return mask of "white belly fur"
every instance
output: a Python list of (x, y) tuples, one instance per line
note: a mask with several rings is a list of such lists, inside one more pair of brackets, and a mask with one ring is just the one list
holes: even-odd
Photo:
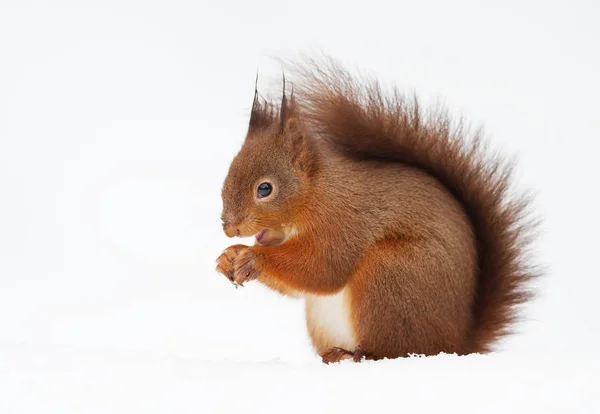
[(315, 346), (319, 352), (324, 352), (331, 348), (336, 347), (342, 348), (348, 351), (353, 352), (356, 347), (356, 336), (350, 320), (348, 289), (344, 288), (338, 293), (331, 295), (305, 295), (307, 324), (309, 332)]

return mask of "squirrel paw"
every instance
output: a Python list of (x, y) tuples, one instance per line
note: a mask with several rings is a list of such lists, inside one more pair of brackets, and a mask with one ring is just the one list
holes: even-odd
[(225, 275), (229, 279), (231, 283), (237, 286), (234, 276), (234, 264), (235, 260), (239, 255), (243, 251), (249, 247), (247, 246), (239, 244), (228, 247), (223, 252), (216, 261), (217, 262), (216, 271)]
[(367, 357), (367, 356), (358, 344), (353, 353), (342, 348), (336, 347), (332, 348), (326, 352), (321, 355), (323, 363), (327, 364), (340, 362), (341, 360), (351, 359), (355, 362), (360, 362)]
[(353, 359), (353, 353), (341, 348), (335, 347), (322, 354), (321, 353), (322, 362), (326, 364), (335, 363), (348, 359)]
[(216, 270), (224, 275), (236, 286), (243, 286), (244, 282), (250, 281), (256, 279), (262, 270), (262, 265), (260, 262), (260, 256), (244, 245), (234, 245), (229, 247), (221, 254), (217, 260)]
[(233, 263), (233, 275), (234, 281), (237, 285), (242, 286), (244, 282), (250, 281), (256, 279), (262, 271), (262, 255), (255, 253), (251, 248), (246, 248), (236, 257)]

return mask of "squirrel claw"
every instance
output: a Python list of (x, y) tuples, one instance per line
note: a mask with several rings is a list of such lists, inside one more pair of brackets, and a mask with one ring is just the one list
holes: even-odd
[(248, 247), (241, 245), (235, 245), (229, 247), (223, 251), (223, 253), (217, 258), (216, 263), (217, 261), (216, 271), (224, 275), (236, 288), (239, 286), (244, 286), (240, 282), (236, 276), (237, 270), (236, 272), (235, 265), (241, 252), (242, 252)]
[(257, 278), (260, 273), (262, 267), (259, 261), (260, 257), (255, 254), (252, 250), (245, 250), (237, 257), (234, 263), (234, 269), (235, 279), (238, 285), (244, 287), (244, 282), (251, 281)]

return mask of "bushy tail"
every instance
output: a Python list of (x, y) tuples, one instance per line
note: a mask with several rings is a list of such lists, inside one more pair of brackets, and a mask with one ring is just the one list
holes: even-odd
[(477, 241), (479, 271), (474, 310), (474, 323), (471, 352), (488, 352), (493, 341), (510, 332), (509, 328), (516, 318), (516, 307), (531, 297), (525, 285), (536, 275), (536, 270), (528, 262), (527, 251), (535, 226), (527, 211), (529, 196), (509, 196), (513, 163), (487, 149), (480, 133), (468, 135), (462, 125), (453, 126), (447, 115), (442, 111), (427, 115), (420, 109), (416, 99), (407, 99), (395, 89), (385, 94), (378, 82), (372, 80), (365, 82), (353, 76), (333, 61), (320, 62), (307, 60), (305, 64), (291, 67), (298, 77), (294, 85), (297, 105), (308, 125), (323, 139), (347, 154), (353, 157), (386, 159), (415, 166), (436, 177), (462, 204), (472, 224)]

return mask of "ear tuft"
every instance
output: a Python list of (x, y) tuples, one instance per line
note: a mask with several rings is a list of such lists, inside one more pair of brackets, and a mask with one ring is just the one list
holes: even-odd
[(262, 100), (256, 94), (253, 104), (250, 117), (249, 126), (248, 130), (251, 132), (269, 128), (272, 125), (274, 114), (273, 106), (269, 102)]

